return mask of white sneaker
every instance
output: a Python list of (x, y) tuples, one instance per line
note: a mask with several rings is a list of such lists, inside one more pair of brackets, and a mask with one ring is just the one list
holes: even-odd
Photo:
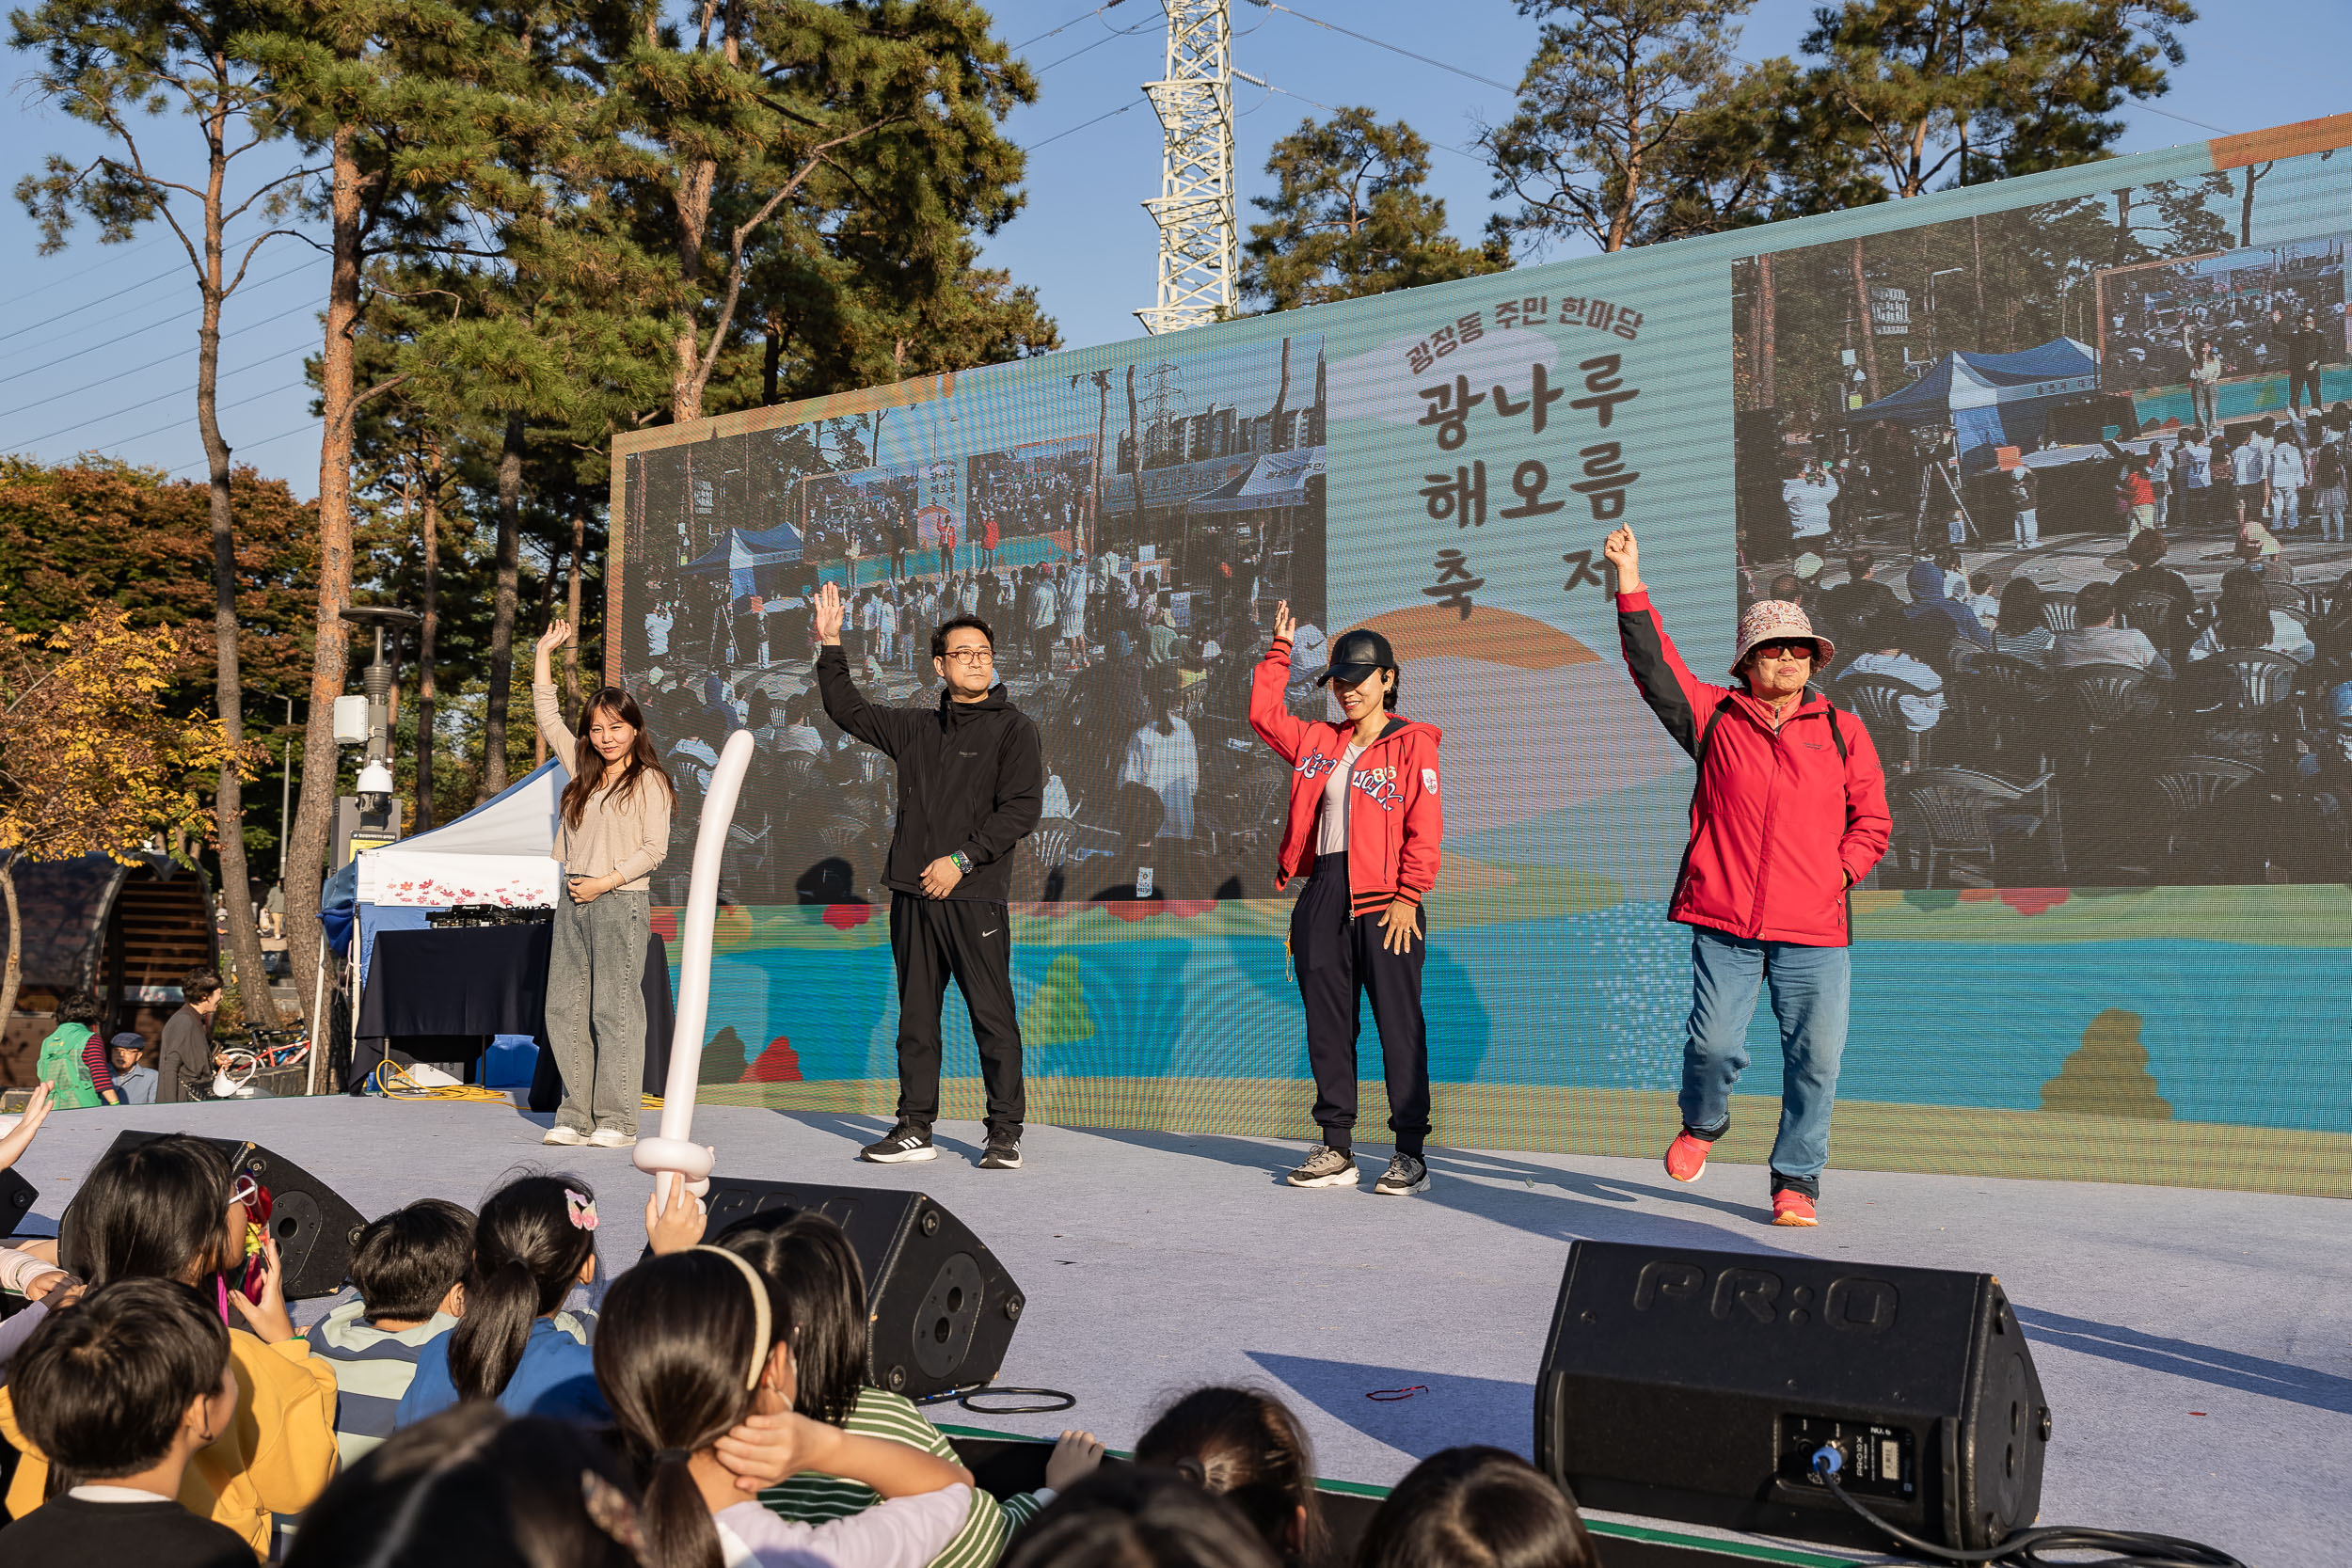
[(591, 1141), (589, 1136), (570, 1128), (559, 1124), (550, 1127), (543, 1135), (541, 1142), (545, 1145), (568, 1146), (583, 1146)]
[(590, 1146), (607, 1148), (624, 1148), (633, 1147), (638, 1141), (636, 1135), (612, 1128), (598, 1128), (584, 1140)]

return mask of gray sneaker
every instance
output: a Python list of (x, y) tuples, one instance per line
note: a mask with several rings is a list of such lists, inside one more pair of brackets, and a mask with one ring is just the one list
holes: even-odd
[(1407, 1196), (1426, 1191), (1432, 1183), (1425, 1163), (1422, 1158), (1399, 1152), (1395, 1154), (1373, 1190), (1377, 1196)]
[(1318, 1188), (1358, 1184), (1359, 1171), (1350, 1152), (1319, 1144), (1310, 1151), (1301, 1164), (1288, 1174), (1286, 1181), (1295, 1187)]

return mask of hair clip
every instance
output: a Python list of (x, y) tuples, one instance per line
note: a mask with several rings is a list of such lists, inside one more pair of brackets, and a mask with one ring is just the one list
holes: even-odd
[(594, 1198), (574, 1189), (565, 1188), (564, 1192), (567, 1207), (567, 1217), (574, 1227), (594, 1232), (598, 1227), (599, 1221)]
[(584, 1469), (580, 1474), (584, 1507), (591, 1520), (600, 1530), (642, 1562), (645, 1557), (638, 1507), (619, 1487), (592, 1470)]

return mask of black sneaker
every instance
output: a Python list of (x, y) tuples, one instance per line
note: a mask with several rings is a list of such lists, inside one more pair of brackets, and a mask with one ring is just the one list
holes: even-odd
[(1430, 1178), (1424, 1162), (1422, 1158), (1400, 1152), (1394, 1155), (1374, 1189), (1375, 1196), (1407, 1196), (1425, 1191), (1430, 1185)]
[(929, 1130), (901, 1121), (884, 1138), (862, 1148), (861, 1158), (868, 1162), (888, 1164), (930, 1161), (937, 1156)]
[(1359, 1173), (1351, 1152), (1319, 1144), (1310, 1151), (1301, 1164), (1288, 1174), (1286, 1181), (1295, 1187), (1318, 1188), (1358, 1184)]
[(1018, 1139), (992, 1135), (988, 1140), (984, 1153), (978, 1164), (981, 1169), (1020, 1169), (1023, 1162)]

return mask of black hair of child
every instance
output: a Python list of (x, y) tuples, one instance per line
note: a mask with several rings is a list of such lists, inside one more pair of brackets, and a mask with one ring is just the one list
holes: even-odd
[(451, 1335), (447, 1365), (460, 1399), (490, 1400), (503, 1392), (520, 1360), (535, 1320), (559, 1308), (595, 1253), (593, 1229), (578, 1224), (580, 1207), (594, 1203), (594, 1191), (577, 1175), (530, 1174), (508, 1182), (485, 1199), (475, 1224), (472, 1265), (467, 1276), (466, 1313)]
[(304, 1514), (284, 1568), (644, 1568), (631, 1544), (640, 1537), (640, 1506), (627, 1472), (595, 1433), (568, 1423), (541, 1418), (511, 1418), (494, 1402), (463, 1402), (400, 1431), (335, 1480)]
[(369, 1320), (421, 1321), (432, 1318), (452, 1289), (464, 1282), (472, 1260), (476, 1217), (461, 1206), (444, 1199), (427, 1198), (406, 1205), (369, 1222), (358, 1231), (349, 1273)]
[(869, 1333), (866, 1288), (860, 1263), (839, 1225), (819, 1214), (803, 1212), (779, 1225), (761, 1226), (756, 1216), (729, 1227), (715, 1243), (749, 1261), (768, 1283), (776, 1332), (791, 1346), (795, 1375), (795, 1409), (812, 1418), (839, 1428), (853, 1411), (866, 1376)]
[(159, 1278), (124, 1278), (90, 1291), (76, 1305), (45, 1319), (11, 1363), (9, 1381), (12, 1403), (24, 1436), (49, 1460), (52, 1492), (146, 1471), (167, 1458), (193, 1401), (217, 1393), (231, 1348), (218, 1311), (185, 1285)]

